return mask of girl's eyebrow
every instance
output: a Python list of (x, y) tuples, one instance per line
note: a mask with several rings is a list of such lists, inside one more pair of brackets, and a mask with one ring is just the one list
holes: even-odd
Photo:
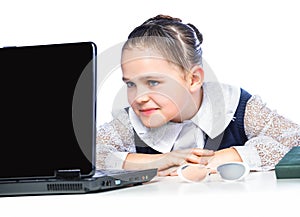
[(149, 75), (151, 76), (147, 76), (140, 78), (143, 80), (157, 79), (161, 79), (165, 77), (163, 76), (158, 76), (154, 75), (156, 76)]
[[(137, 79), (142, 80), (157, 79), (162, 79), (166, 76), (153, 75), (149, 75), (144, 77), (142, 76)], [(122, 77), (122, 79), (125, 83), (125, 81), (129, 81), (131, 79), (124, 77)]]

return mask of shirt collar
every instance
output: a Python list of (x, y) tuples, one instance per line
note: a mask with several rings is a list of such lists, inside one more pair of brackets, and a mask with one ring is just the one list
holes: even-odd
[(238, 105), (240, 97), (240, 88), (233, 86), (219, 83), (215, 82), (207, 82), (203, 84), (203, 97), (201, 106), (199, 110), (196, 114), (191, 120), (206, 133), (212, 139), (216, 137), (224, 131), (234, 117), (234, 115)]

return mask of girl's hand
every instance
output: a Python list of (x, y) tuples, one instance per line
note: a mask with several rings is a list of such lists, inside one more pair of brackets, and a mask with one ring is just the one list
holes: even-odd
[[(186, 155), (187, 157), (185, 161), (184, 160), (182, 164), (187, 163), (193, 163), (206, 165), (210, 170), (210, 173), (216, 173), (216, 167), (220, 165), (229, 162), (242, 162), (242, 160), (239, 155), (237, 151), (233, 148), (227, 148), (214, 152), (213, 157), (212, 155), (208, 155), (205, 153), (200, 154), (200, 152), (206, 151), (208, 150), (204, 150), (200, 149), (201, 151), (197, 153), (201, 155), (200, 156), (196, 154)], [(158, 175), (161, 176), (176, 176), (177, 174), (177, 169), (179, 165), (170, 167), (163, 169), (158, 171)], [(171, 152), (167, 154), (170, 155), (176, 155), (177, 159), (180, 159), (179, 155), (183, 154), (181, 150), (179, 154), (177, 151), (174, 153)], [(185, 151), (187, 150), (183, 150), (183, 152)]]
[(220, 165), (229, 162), (242, 162), (242, 160), (235, 148), (231, 147), (230, 148), (226, 148), (221, 150), (216, 151), (214, 157), (208, 162), (207, 167), (210, 168), (212, 173), (216, 173), (216, 168)]
[[(165, 167), (168, 168), (172, 166), (179, 166), (186, 163), (196, 163), (206, 165), (208, 162), (208, 158), (213, 156), (214, 152), (210, 150), (202, 149), (198, 148), (194, 148), (192, 149), (178, 150), (170, 152), (163, 154), (166, 162)], [(165, 169), (163, 166), (161, 169)]]
[(163, 157), (160, 159), (165, 162), (158, 169), (158, 175), (161, 176), (173, 176), (177, 175), (176, 170), (180, 165), (188, 163), (193, 163), (198, 164), (207, 165), (210, 160), (214, 154), (214, 152), (210, 150), (202, 149), (198, 148), (194, 148), (192, 149), (178, 150), (163, 154)]

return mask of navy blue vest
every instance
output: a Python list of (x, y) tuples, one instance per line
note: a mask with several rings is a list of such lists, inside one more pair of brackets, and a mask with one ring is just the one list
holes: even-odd
[[(247, 140), (247, 136), (245, 135), (244, 124), (244, 120), (245, 108), (247, 103), (251, 96), (248, 92), (241, 88), (241, 93), (239, 102), (238, 106), (234, 115), (235, 119), (231, 121), (227, 127), (220, 135), (213, 139), (209, 138), (206, 134), (205, 139), (205, 144), (204, 148), (212, 150), (219, 150), (233, 146), (243, 146)], [(143, 142), (134, 130), (134, 137), (136, 149), (136, 153), (155, 154), (161, 153), (153, 149)], [(124, 109), (128, 112), (128, 108)]]

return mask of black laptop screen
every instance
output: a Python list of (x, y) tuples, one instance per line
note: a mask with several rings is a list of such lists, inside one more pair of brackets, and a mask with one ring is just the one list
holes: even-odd
[(0, 48), (0, 71), (1, 75), (0, 96), (1, 101), (0, 114), (1, 133), (0, 156), (0, 178), (6, 179), (40, 177), (54, 177), (57, 170), (80, 170), (82, 175), (88, 175), (92, 173), (94, 168), (95, 128), (95, 88), (96, 48), (95, 44), (88, 42), (73, 43), (4, 48)]

